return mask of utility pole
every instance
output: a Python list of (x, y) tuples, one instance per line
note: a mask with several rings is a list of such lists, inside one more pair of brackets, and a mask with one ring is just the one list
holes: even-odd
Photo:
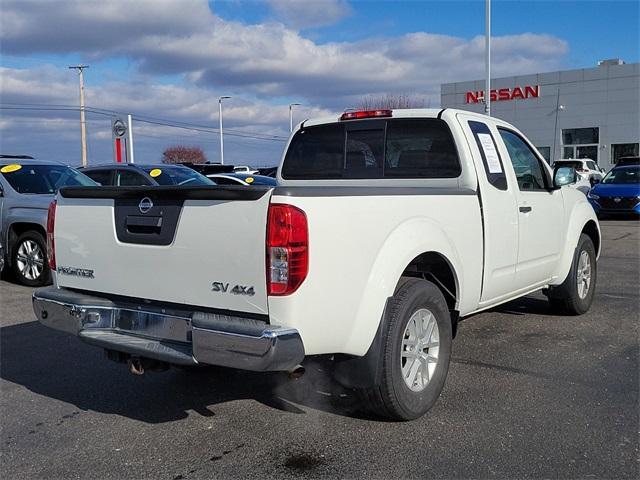
[(219, 96), (219, 121), (220, 143), (220, 158), (221, 164), (224, 164), (224, 153), (223, 132), (223, 117), (222, 100), (232, 98), (231, 96)]
[(82, 166), (85, 167), (87, 166), (87, 153), (86, 130), (85, 112), (84, 89), (84, 78), (83, 73), (84, 69), (89, 68), (89, 65), (78, 65), (76, 66), (70, 66), (67, 68), (78, 70), (79, 80), (80, 106), (80, 115), (81, 137), (81, 148)]
[(299, 106), (302, 104), (298, 103), (292, 103), (290, 104), (289, 105), (289, 114), (290, 132), (294, 131), (293, 130), (293, 107), (295, 106)]
[(491, 0), (485, 0), (485, 63), (486, 77), (484, 97), (485, 107), (485, 114), (491, 116), (491, 100), (490, 96), (491, 86)]

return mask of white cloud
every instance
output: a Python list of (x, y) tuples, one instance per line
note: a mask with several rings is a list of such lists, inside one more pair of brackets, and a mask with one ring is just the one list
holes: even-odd
[(352, 13), (351, 8), (345, 0), (266, 0), (271, 7), (279, 19), (283, 21), (286, 25), (296, 29), (301, 29), (328, 26), (336, 23)]

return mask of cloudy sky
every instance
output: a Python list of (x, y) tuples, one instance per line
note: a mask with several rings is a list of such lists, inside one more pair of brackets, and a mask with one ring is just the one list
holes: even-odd
[[(219, 161), (217, 98), (221, 95), (234, 96), (225, 102), (225, 161), (237, 164), (270, 165), (278, 163), (288, 131), (288, 104), (296, 101), (295, 120), (331, 114), (356, 106), (364, 96), (393, 93), (413, 96), (427, 106), (439, 107), (440, 83), (483, 78), (484, 1), (425, 1), (267, 0), (263, 1), (149, 0), (0, 0), (0, 94), (0, 150), (4, 153), (24, 153), (74, 164), (80, 163), (77, 74), (66, 66), (82, 63), (91, 65), (85, 73), (89, 162), (95, 164), (112, 161), (110, 121), (113, 112), (134, 114), (136, 159), (148, 163), (159, 161), (165, 147), (176, 144), (202, 146), (210, 161)], [(493, 1), (493, 69), (495, 77), (594, 66), (599, 59), (619, 57), (633, 63), (639, 60), (638, 21), (640, 14), (638, 1)]]

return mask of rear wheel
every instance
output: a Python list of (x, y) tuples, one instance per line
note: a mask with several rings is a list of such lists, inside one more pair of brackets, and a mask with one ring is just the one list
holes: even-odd
[(597, 277), (597, 269), (595, 248), (589, 236), (582, 234), (575, 251), (571, 269), (565, 281), (559, 286), (550, 288), (548, 294), (551, 307), (557, 312), (572, 315), (581, 315), (588, 311), (593, 301)]
[(452, 335), (451, 321), (447, 304), (441, 291), (432, 283), (419, 279), (412, 279), (402, 284), (390, 301), (385, 316), (386, 328), (387, 333), (379, 360), (382, 374), (381, 383), (375, 387), (359, 391), (361, 397), (369, 409), (380, 416), (395, 420), (410, 420), (420, 417), (430, 409), (436, 401), (443, 387), (447, 375), (451, 351)]
[(50, 282), (51, 274), (47, 263), (45, 241), (43, 235), (36, 231), (28, 231), (19, 236), (12, 249), (12, 268), (17, 280), (24, 285), (35, 287), (44, 285)]

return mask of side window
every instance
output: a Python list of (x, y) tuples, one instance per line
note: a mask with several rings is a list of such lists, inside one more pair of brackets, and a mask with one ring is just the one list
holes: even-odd
[(384, 172), (384, 177), (403, 178), (454, 178), (460, 176), (461, 168), (454, 140), (449, 128), (444, 121), (437, 119), (394, 119), (387, 122), (386, 154)]
[(118, 170), (118, 177), (117, 186), (136, 186), (149, 185), (148, 180), (138, 173), (130, 170)]
[(587, 163), (587, 167), (591, 170), (599, 170), (593, 161), (589, 161), (585, 163)]
[(504, 142), (513, 166), (520, 191), (536, 191), (545, 190), (546, 184), (544, 173), (539, 159), (524, 140), (516, 134), (508, 130), (498, 128), (500, 134)]
[(93, 180), (103, 186), (112, 186), (112, 171), (108, 170), (95, 170), (93, 171), (82, 172), (84, 173)]
[(469, 126), (473, 134), (482, 158), (485, 172), (488, 180), (491, 185), (500, 190), (507, 190), (508, 186), (502, 160), (496, 147), (495, 140), (492, 135), (489, 128), (485, 123), (474, 121), (469, 121)]

